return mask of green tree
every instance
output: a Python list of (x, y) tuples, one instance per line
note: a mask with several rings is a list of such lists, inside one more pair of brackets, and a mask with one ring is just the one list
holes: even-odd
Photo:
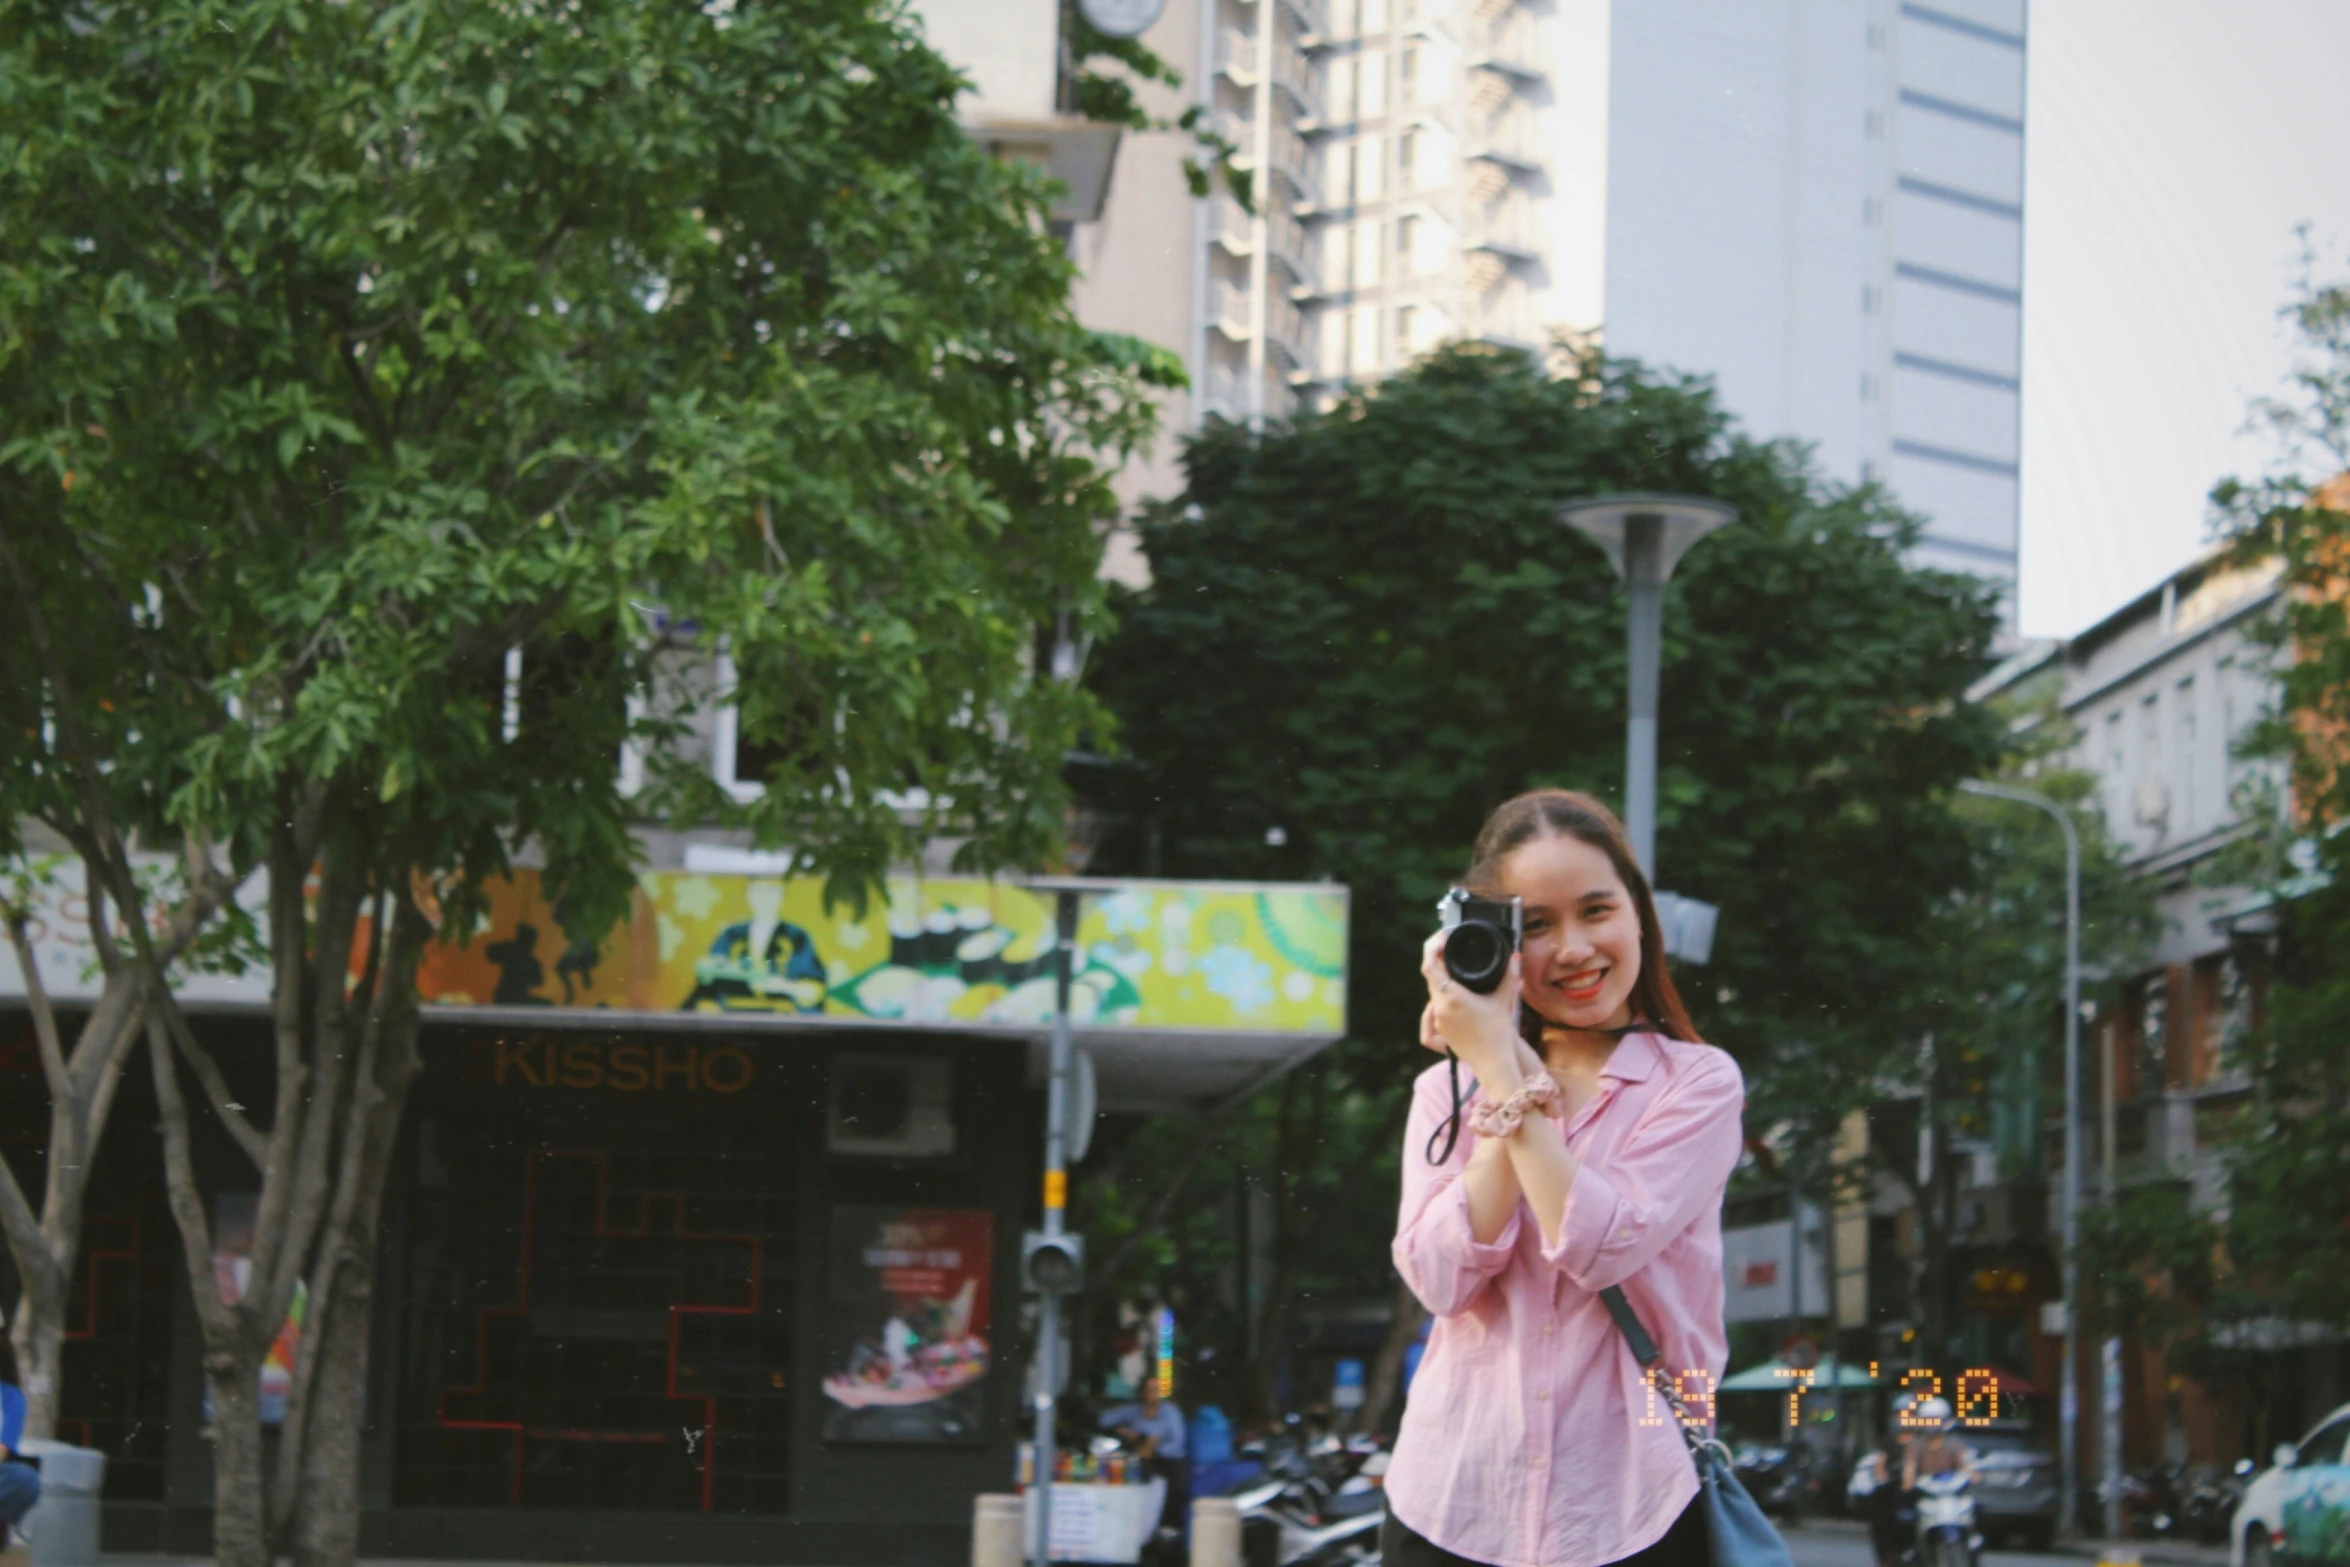
[(2290, 789), (2289, 811), (2259, 798), (2246, 801), (2248, 817), (2273, 826), (2257, 843), (2264, 882), (2280, 914), (2266, 1019), (2247, 1044), (2246, 1061), (2259, 1091), (2231, 1146), (2223, 1276), (2215, 1314), (2223, 1318), (2295, 1320), (2350, 1327), (2350, 1057), (2341, 1046), (2350, 1021), (2350, 971), (2341, 956), (2350, 940), (2350, 695), (2350, 277), (2323, 279), (2309, 250), (2296, 296), (2283, 311), (2300, 344), (2286, 391), (2256, 405), (2255, 416), (2280, 442), (2278, 470), (2256, 481), (2224, 481), (2213, 494), (2241, 562), (2278, 571), (2285, 594), (2271, 626), (2277, 696), (2273, 714), (2248, 739), (2251, 754), (2280, 763)]
[[(1902, 1045), (1875, 1062), (1876, 1092), (1899, 1094), (1901, 1114), (1880, 1118), (1917, 1136), (1871, 1139), (1868, 1169), (1908, 1191), (1919, 1223), (1919, 1264), (1911, 1280), (1913, 1314), (1927, 1362), (1953, 1364), (1979, 1348), (1958, 1343), (1960, 1281), (1951, 1264), (1957, 1238), (1962, 1146), (1990, 1146), (2005, 1180), (2041, 1180), (2045, 1110), (2061, 1106), (2066, 874), (2061, 836), (2043, 814), (2009, 802), (1969, 797), (1952, 805), (1967, 831), (1972, 864), (1965, 880), (1937, 902), (1915, 936), (1929, 963), (1926, 981), (1887, 1009)], [(2105, 975), (2128, 972), (2160, 931), (2154, 890), (2131, 873), (2095, 805), (2095, 778), (2052, 762), (2075, 738), (2049, 710), (2024, 729), (2003, 770), (2010, 780), (2048, 796), (2070, 813), (2081, 844), (2083, 1001), (2096, 1004)]]
[[(1093, 703), (1036, 662), (1050, 628), (1095, 629), (1100, 531), (1115, 512), (1106, 474), (1149, 429), (1166, 358), (1078, 327), (1038, 177), (984, 157), (956, 129), (956, 78), (894, 8), (864, 2), (586, 7), (469, 0), (0, 0), (0, 532), (15, 615), (0, 619), (10, 743), (0, 762), (0, 825), (43, 815), (79, 846), (122, 919), (122, 964), (147, 1037), (216, 1421), (215, 1547), (223, 1563), (348, 1563), (356, 1552), (357, 1442), (379, 1209), (416, 1055), (415, 962), (437, 929), (467, 931), (483, 883), (524, 858), (541, 866), (574, 937), (600, 936), (629, 896), (635, 819), (718, 822), (793, 851), (851, 898), (926, 840), (954, 838), (968, 867), (1047, 859), (1062, 841), (1061, 757)], [(127, 867), (154, 847), (180, 852), (204, 895), (265, 873), (274, 1034), (271, 1099), (245, 1107), (170, 1000), (176, 936), (155, 936)], [(261, 1193), (253, 1281), (237, 1304), (212, 1289), (208, 1211), (189, 1149), (199, 1103), (252, 1162)], [(266, 1476), (256, 1372), (298, 1285), (307, 1289), (306, 1353)], [(689, 744), (697, 717), (729, 700), (765, 790), (747, 799), (717, 788)]]
[[(1954, 782), (1998, 766), (2003, 725), (1963, 695), (1984, 666), (1997, 619), (1991, 589), (1903, 562), (1916, 526), (1878, 491), (1825, 484), (1796, 450), (1739, 437), (1706, 387), (1589, 356), (1553, 376), (1525, 357), (1466, 347), (1438, 353), (1405, 375), (1263, 433), (1214, 424), (1189, 448), (1187, 493), (1144, 527), (1153, 585), (1119, 606), (1120, 634), (1096, 656), (1096, 686), (1119, 716), (1129, 767), (1102, 807), (1127, 818), (1099, 853), (1105, 869), (1341, 880), (1353, 889), (1350, 1035), (1328, 1067), (1348, 1091), (1385, 1109), (1427, 1060), (1412, 1041), (1424, 995), (1416, 952), (1484, 814), (1517, 789), (1555, 782), (1614, 796), (1621, 784), (1624, 684), (1621, 591), (1601, 554), (1553, 520), (1559, 502), (1622, 489), (1687, 491), (1732, 501), (1742, 519), (1685, 560), (1668, 593), (1658, 846), (1662, 885), (1721, 905), (1714, 961), (1680, 976), (1701, 1026), (1746, 1062), (1755, 1126), (1813, 1117), (1826, 1127), (1867, 1096), (1943, 957), (1919, 935), (1977, 872), (1975, 836), (1948, 803)], [(1384, 1279), (1385, 1214), (1342, 1242)], [(1281, 1232), (1324, 1245), (1325, 1227), (1301, 1205)]]

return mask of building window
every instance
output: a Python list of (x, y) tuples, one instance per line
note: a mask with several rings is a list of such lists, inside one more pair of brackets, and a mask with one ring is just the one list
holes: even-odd
[(1360, 288), (1375, 287), (1382, 279), (1382, 233), (1384, 225), (1376, 220), (1356, 226), (1353, 238), (1354, 287)]
[(721, 650), (716, 663), (720, 701), (716, 708), (711, 759), (713, 779), (739, 800), (753, 800), (764, 793), (768, 774), (820, 743), (825, 722), (812, 690), (804, 700), (765, 701), (757, 733), (748, 732), (734, 694), (746, 678), (759, 678), (765, 673), (739, 671), (732, 656)]
[(2144, 982), (2140, 1000), (2141, 1092), (2148, 1097), (2157, 1096), (2168, 1081), (2170, 1019), (2169, 1014), (2169, 987), (2166, 975), (2158, 973)]
[(1365, 307), (1352, 312), (1352, 340), (1349, 358), (1350, 366), (1357, 374), (1375, 370), (1380, 362), (1378, 332), (1380, 312), (1374, 307)]
[(2198, 823), (2195, 782), (2199, 759), (2198, 718), (2196, 710), (2197, 686), (2192, 676), (2177, 683), (2174, 702), (2175, 762), (2177, 773), (2177, 817), (2182, 832), (2191, 832)]
[(2104, 748), (2103, 779), (2106, 813), (2110, 827), (2118, 831), (2127, 818), (2125, 793), (2126, 756), (2122, 714), (2118, 709), (2107, 714), (2104, 725)]
[(1399, 101), (1407, 105), (1420, 102), (1422, 50), (1415, 45), (1399, 51)]
[(2170, 813), (2168, 791), (2160, 766), (2162, 754), (2159, 692), (2146, 695), (2139, 704), (2139, 731), (2135, 770), (2137, 777), (2134, 817), (2138, 825), (2154, 828), (2159, 835), (2166, 826)]
[(1406, 191), (1416, 188), (1418, 181), (1418, 169), (1421, 134), (1418, 130), (1407, 130), (1398, 140), (1398, 190)]

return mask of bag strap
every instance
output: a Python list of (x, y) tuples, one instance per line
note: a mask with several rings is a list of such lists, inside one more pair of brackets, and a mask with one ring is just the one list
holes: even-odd
[(1710, 1448), (1727, 1457), (1710, 1421), (1695, 1425), (1680, 1399), (1674, 1379), (1655, 1374), (1662, 1355), (1619, 1286), (1610, 1286), (1598, 1294), (1641, 1369), (1649, 1386), (1662, 1396), (1674, 1416), (1674, 1423), (1702, 1475), (1705, 1471), (1705, 1451)]
[(1652, 1368), (1661, 1357), (1658, 1349), (1631, 1307), (1620, 1286), (1611, 1286), (1599, 1292), (1602, 1301), (1644, 1372)]

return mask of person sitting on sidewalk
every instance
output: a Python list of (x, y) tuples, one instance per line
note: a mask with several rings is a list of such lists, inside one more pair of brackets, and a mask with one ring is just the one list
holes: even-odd
[(17, 1456), (28, 1409), (12, 1347), (4, 1332), (0, 1332), (0, 1550), (22, 1542), (17, 1525), (39, 1500), (41, 1489), (39, 1472)]
[(1139, 1402), (1120, 1405), (1103, 1412), (1099, 1420), (1100, 1428), (1114, 1432), (1138, 1453), (1147, 1474), (1165, 1481), (1167, 1488), (1162, 1523), (1178, 1526), (1188, 1511), (1189, 1485), (1186, 1424), (1181, 1410), (1162, 1400), (1156, 1378), (1144, 1378)]

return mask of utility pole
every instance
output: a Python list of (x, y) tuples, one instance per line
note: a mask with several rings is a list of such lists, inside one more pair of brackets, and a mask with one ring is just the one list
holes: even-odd
[(1048, 1567), (1052, 1516), (1052, 1472), (1056, 1458), (1057, 1401), (1063, 1357), (1063, 1298), (1083, 1282), (1082, 1247), (1066, 1230), (1067, 1167), (1071, 1137), (1073, 1039), (1070, 1013), (1074, 947), (1083, 882), (1069, 878), (1030, 883), (1035, 890), (1054, 894), (1056, 910), (1055, 974), (1056, 1004), (1050, 1040), (1042, 1230), (1028, 1238), (1024, 1260), (1029, 1286), (1038, 1292), (1037, 1389), (1034, 1401), (1035, 1490), (1037, 1495), (1037, 1530), (1031, 1560), (1034, 1567)]
[[(2028, 806), (2051, 816), (2061, 831), (2065, 850), (2064, 1172), (2061, 1234), (2064, 1324), (2060, 1403), (2060, 1531), (2069, 1535), (2077, 1532), (2080, 1470), (2078, 1428), (2079, 1320), (2078, 1235), (2083, 1163), (2080, 1132), (2081, 1067), (2080, 1050), (2080, 850), (2078, 832), (2069, 812), (2045, 794), (2008, 785), (1967, 779), (1959, 785), (1962, 792)], [(2118, 1436), (2119, 1344), (2110, 1338), (2104, 1348), (2107, 1424), (2100, 1437), (2107, 1478), (2106, 1536), (2119, 1537)], [(2108, 1089), (2103, 1144), (2108, 1199), (2111, 1192), (2112, 1129)]]

